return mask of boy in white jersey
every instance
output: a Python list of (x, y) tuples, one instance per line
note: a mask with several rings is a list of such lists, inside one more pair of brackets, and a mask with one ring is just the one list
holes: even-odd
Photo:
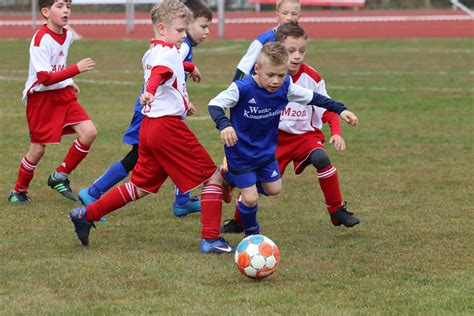
[[(326, 206), (332, 222), (335, 226), (343, 225), (347, 227), (351, 227), (359, 223), (359, 219), (346, 209), (346, 203), (343, 204), (336, 168), (332, 165), (328, 156), (324, 149), (325, 137), (321, 130), (323, 123), (328, 123), (331, 131), (330, 144), (334, 144), (336, 150), (345, 150), (345, 145), (339, 125), (339, 118), (336, 114), (317, 107), (310, 107), (291, 101), (282, 112), (280, 119), (276, 152), (280, 173), (283, 174), (289, 163), (293, 161), (295, 174), (300, 175), (308, 165), (312, 165), (318, 170), (316, 174), (325, 199)], [(294, 24), (288, 24), (280, 27), (277, 33), (277, 41), (282, 42), (288, 50), (290, 58), (289, 74), (295, 84), (305, 87), (328, 97), (324, 81), (317, 71), (304, 63), (307, 44), (307, 34), (301, 26)], [(237, 207), (234, 213), (234, 219), (227, 220), (221, 229), (222, 233), (238, 233), (243, 232), (242, 222)]]
[(300, 0), (276, 0), (276, 19), (277, 25), (257, 37), (250, 45), (246, 53), (242, 58), (237, 66), (237, 69), (234, 76), (233, 81), (243, 78), (243, 77), (253, 73), (253, 68), (263, 46), (267, 43), (276, 41), (276, 33), (279, 26), (288, 23), (297, 23), (301, 15), (301, 7)]
[[(140, 96), (143, 92), (143, 88), (134, 105), (134, 113), (130, 125), (124, 135), (122, 141), (132, 146), (131, 150), (120, 161), (116, 161), (89, 186), (79, 191), (78, 198), (85, 207), (98, 199), (106, 192), (129, 175), (138, 161), (139, 129), (144, 116), (142, 113), (142, 106), (140, 103)], [(179, 49), (180, 55), (184, 63), (193, 61), (193, 48), (205, 40), (209, 33), (209, 26), (212, 20), (212, 11), (200, 0), (187, 0), (185, 4), (193, 12), (193, 20), (188, 26), (187, 37)], [(191, 197), (190, 192), (182, 193), (176, 187), (175, 192), (175, 201), (172, 208), (174, 215), (179, 216), (185, 216), (191, 213), (200, 211), (200, 200), (195, 197)], [(200, 82), (201, 74), (196, 66), (192, 73), (186, 73), (186, 77), (190, 76), (193, 81)], [(196, 112), (191, 103), (189, 103), (190, 108), (187, 113), (190, 115)]]
[[(274, 42), (265, 44), (262, 48), (255, 67), (255, 74), (233, 82), (228, 88), (209, 102), (209, 111), (219, 130), (224, 144), (228, 170), (222, 169), (226, 183), (240, 189), (242, 198), (238, 203), (238, 211), (241, 218), (244, 231), (246, 235), (259, 234), (260, 228), (256, 216), (258, 208), (258, 194), (273, 195), (279, 194), (282, 187), (278, 163), (276, 159), (275, 152), (277, 146), (278, 130), (280, 114), (290, 102), (296, 102), (306, 106), (308, 110), (315, 106), (321, 107), (340, 114), (345, 121), (353, 126), (357, 126), (358, 118), (342, 104), (318, 93), (295, 84), (287, 74), (289, 65), (289, 55), (283, 43)], [(230, 119), (225, 116), (225, 109), (230, 109)]]
[[(145, 83), (144, 92), (140, 99), (143, 106), (144, 117), (140, 128), (138, 161), (132, 172), (131, 180), (112, 189), (96, 201), (86, 207), (73, 209), (70, 214), (71, 219), (74, 224), (77, 237), (84, 246), (88, 246), (90, 229), (94, 223), (105, 215), (122, 207), (128, 203), (151, 193), (156, 193), (169, 176), (182, 192), (187, 192), (203, 184), (201, 203), (201, 216), (202, 230), (200, 248), (202, 253), (231, 253), (235, 250), (223, 239), (218, 237), (222, 208), (222, 178), (212, 159), (183, 120), (189, 108), (186, 90), (185, 71), (193, 71), (183, 67), (183, 62), (178, 50), (185, 39), (188, 23), (192, 18), (192, 12), (179, 0), (163, 0), (153, 7), (151, 14), (154, 32), (154, 38), (151, 43), (151, 47), (145, 54), (142, 61), (143, 65)], [(190, 62), (189, 67), (195, 67)]]
[(62, 135), (74, 133), (78, 135), (63, 161), (48, 179), (48, 185), (68, 199), (75, 201), (76, 199), (69, 185), (68, 176), (87, 155), (97, 133), (95, 126), (77, 100), (79, 89), (72, 79), (76, 75), (93, 69), (95, 65), (94, 61), (89, 58), (82, 59), (77, 64), (67, 67), (66, 62), (69, 48), (73, 40), (72, 33), (65, 28), (71, 11), (71, 0), (38, 0), (38, 6), (42, 15), (48, 21), (35, 34), (30, 45), (29, 76), (23, 92), (23, 100), (26, 105), (26, 111), (30, 137), (30, 148), (21, 161), (15, 186), (8, 199), (11, 204), (24, 204), (30, 201), (27, 192), (37, 166), (45, 151), (46, 145), (60, 143)]

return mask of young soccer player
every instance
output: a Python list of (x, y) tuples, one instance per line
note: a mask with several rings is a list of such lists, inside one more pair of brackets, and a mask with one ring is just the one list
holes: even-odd
[[(222, 178), (212, 159), (183, 120), (189, 108), (186, 92), (185, 71), (182, 60), (178, 51), (186, 37), (186, 30), (192, 17), (191, 11), (178, 0), (163, 0), (154, 6), (151, 12), (154, 34), (154, 39), (151, 43), (152, 47), (146, 52), (142, 60), (145, 80), (145, 91), (139, 99), (144, 106), (143, 111), (144, 116), (140, 129), (138, 161), (132, 173), (131, 180), (112, 189), (98, 200), (86, 207), (73, 209), (70, 214), (71, 219), (74, 224), (77, 237), (84, 246), (89, 245), (89, 232), (94, 223), (105, 215), (122, 207), (128, 203), (151, 193), (156, 193), (169, 176), (182, 192), (187, 192), (203, 184), (201, 206), (202, 239), (200, 245), (201, 253), (231, 253), (235, 249), (218, 235), (222, 209)], [(186, 71), (192, 71), (193, 64), (187, 64)]]
[[(85, 207), (100, 198), (100, 196), (106, 192), (127, 176), (137, 163), (138, 157), (139, 129), (144, 116), (142, 113), (142, 107), (138, 96), (134, 109), (134, 114), (129, 127), (122, 140), (133, 147), (121, 161), (117, 161), (104, 172), (91, 186), (84, 188), (79, 192), (78, 196)], [(192, 62), (193, 58), (193, 48), (204, 41), (207, 37), (209, 33), (209, 26), (212, 20), (212, 13), (208, 7), (200, 0), (189, 0), (184, 3), (193, 12), (193, 21), (189, 23), (189, 27), (186, 38), (179, 50), (183, 62)], [(175, 200), (172, 209), (175, 216), (184, 216), (191, 213), (200, 211), (200, 202), (198, 198), (191, 196), (189, 192), (184, 193), (175, 188)], [(200, 81), (201, 75), (196, 66), (190, 73), (186, 72), (185, 81), (190, 74), (194, 81)], [(192, 115), (196, 111), (190, 102), (190, 108), (187, 115)]]
[[(347, 227), (351, 227), (359, 223), (359, 219), (347, 211), (346, 204), (343, 204), (336, 168), (332, 165), (328, 156), (324, 149), (325, 137), (321, 129), (324, 122), (330, 125), (331, 136), (328, 143), (333, 144), (337, 150), (345, 150), (346, 146), (340, 128), (338, 116), (333, 113), (317, 107), (309, 108), (298, 103), (290, 102), (282, 112), (280, 118), (276, 156), (279, 166), (279, 170), (282, 175), (290, 162), (294, 162), (294, 170), (297, 175), (301, 174), (307, 166), (312, 165), (316, 168), (316, 175), (319, 182), (332, 223), (336, 226), (343, 225)], [(277, 34), (277, 40), (285, 45), (289, 53), (290, 60), (289, 73), (294, 83), (328, 97), (324, 80), (317, 71), (304, 63), (307, 46), (307, 34), (301, 26), (294, 24), (286, 24), (279, 28)], [(241, 233), (243, 229), (239, 213), (236, 207), (233, 219), (227, 220), (221, 229), (222, 233)]]
[[(358, 123), (357, 117), (342, 104), (315, 92), (292, 83), (291, 78), (287, 75), (289, 64), (288, 52), (283, 44), (276, 42), (265, 44), (262, 48), (255, 67), (255, 74), (234, 82), (209, 103), (209, 111), (218, 128), (221, 132), (221, 138), (225, 145), (225, 153), (229, 171), (221, 169), (227, 183), (240, 189), (241, 193), (241, 201), (237, 203), (245, 235), (259, 234), (260, 229), (256, 216), (258, 205), (258, 192), (268, 195), (275, 195), (280, 193), (282, 187), (278, 163), (275, 156), (277, 141), (279, 118), (282, 110), (291, 102), (322, 107), (338, 113), (347, 122), (354, 126)], [(230, 108), (230, 120), (226, 117), (224, 112), (226, 108)], [(312, 107), (307, 106), (308, 110)]]
[(253, 73), (253, 68), (259, 55), (262, 46), (267, 43), (276, 41), (276, 33), (279, 26), (288, 23), (297, 23), (301, 15), (301, 7), (300, 0), (276, 0), (276, 19), (277, 23), (276, 27), (270, 29), (259, 36), (250, 45), (246, 53), (239, 62), (233, 81), (243, 78), (243, 77)]
[(38, 0), (38, 6), (41, 13), (47, 22), (34, 35), (30, 45), (29, 75), (23, 93), (23, 100), (26, 105), (26, 111), (28, 126), (30, 134), (30, 148), (21, 161), (16, 183), (8, 199), (11, 204), (22, 204), (29, 203), (28, 188), (38, 164), (45, 152), (46, 145), (60, 143), (62, 135), (75, 133), (79, 136), (74, 141), (63, 161), (49, 177), (47, 182), (50, 187), (69, 199), (75, 201), (76, 199), (71, 189), (68, 176), (87, 155), (97, 133), (96, 129), (89, 117), (77, 100), (79, 89), (72, 79), (76, 75), (93, 69), (95, 65), (94, 61), (89, 58), (82, 59), (76, 64), (66, 68), (66, 62), (69, 48), (73, 41), (73, 35), (65, 28), (71, 11), (71, 0)]

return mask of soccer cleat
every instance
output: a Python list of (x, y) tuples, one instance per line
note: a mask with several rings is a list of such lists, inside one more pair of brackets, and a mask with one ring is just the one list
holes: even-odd
[(75, 227), (75, 231), (78, 238), (83, 246), (89, 246), (89, 236), (91, 227), (97, 228), (93, 222), (87, 221), (85, 218), (86, 212), (85, 208), (74, 208), (70, 213), (70, 217)]
[(232, 190), (236, 187), (232, 185), (227, 183), (225, 180), (225, 174), (228, 173), (228, 169), (227, 165), (222, 165), (219, 167), (219, 171), (223, 179), (223, 183), (222, 187), (223, 191), (223, 198), (222, 198), (225, 203), (230, 203), (232, 200)]
[(86, 206), (90, 205), (91, 204), (97, 200), (97, 199), (89, 195), (89, 187), (88, 187), (81, 189), (78, 194), (78, 198), (83, 205)]
[(8, 201), (12, 204), (21, 205), (25, 204), (29, 204), (31, 202), (31, 198), (27, 195), (27, 192), (17, 192), (11, 191), (9, 197), (8, 196)]
[(244, 231), (243, 227), (234, 219), (227, 219), (226, 221), (225, 219), (223, 226), (221, 226), (220, 231), (222, 233), (243, 233)]
[(342, 206), (335, 211), (335, 212), (330, 214), (332, 224), (335, 226), (340, 226), (341, 224), (345, 226), (346, 227), (352, 227), (360, 223), (360, 220), (355, 216), (354, 216), (352, 212), (347, 211), (347, 202), (344, 202)]
[(184, 205), (180, 205), (175, 202), (174, 201), (172, 210), (175, 216), (180, 217), (185, 216), (192, 213), (199, 212), (200, 212), (201, 208), (201, 204), (200, 200), (196, 197), (190, 197), (190, 199)]
[[(86, 206), (87, 206), (95, 202), (97, 199), (89, 195), (89, 187), (87, 187), (82, 189), (81, 189), (78, 194), (78, 198), (83, 205)], [(104, 216), (98, 221), (103, 222), (105, 222), (109, 220)]]
[(49, 176), (48, 181), (48, 186), (49, 186), (68, 199), (72, 200), (73, 201), (77, 201), (70, 187), (70, 183), (69, 179), (62, 180), (58, 180), (54, 178), (54, 172)]
[(202, 253), (211, 254), (234, 253), (235, 252), (235, 248), (229, 244), (226, 240), (221, 237), (217, 238), (219, 239), (202, 239), (200, 243), (200, 250)]

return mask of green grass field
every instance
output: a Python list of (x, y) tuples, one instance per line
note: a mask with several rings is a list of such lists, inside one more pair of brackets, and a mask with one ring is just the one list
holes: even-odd
[[(254, 282), (239, 274), (231, 256), (201, 255), (198, 250), (200, 231), (199, 214), (177, 219), (172, 215), (173, 187), (169, 180), (159, 193), (133, 203), (112, 214), (91, 233), (91, 244), (87, 249), (79, 245), (68, 217), (69, 210), (77, 205), (62, 198), (46, 185), (47, 177), (63, 158), (73, 139), (65, 136), (61, 145), (49, 146), (30, 187), (31, 205), (19, 207), (8, 205), (7, 197), (16, 179), (19, 162), (28, 147), (28, 129), (20, 96), (27, 74), (29, 41), (0, 41), (1, 174), (0, 179), (0, 314), (284, 314), (288, 315), (379, 314), (474, 314), (473, 210), (474, 68), (472, 39), (436, 40), (311, 41), (306, 60), (325, 76), (330, 96), (347, 104), (360, 118), (359, 128), (342, 127), (348, 149), (341, 153), (328, 146), (327, 151), (338, 170), (344, 198), (361, 220), (361, 224), (352, 229), (332, 227), (312, 168), (297, 178), (289, 168), (283, 179), (284, 191), (280, 196), (261, 199), (259, 217), (263, 233), (273, 239), (281, 249), (282, 260), (278, 272), (262, 282)], [(90, 155), (70, 177), (76, 192), (93, 181), (112, 163), (122, 158), (130, 148), (120, 141), (132, 115), (132, 108), (141, 86), (141, 57), (148, 46), (146, 42), (124, 41), (77, 41), (70, 51), (69, 63), (90, 55), (97, 63), (97, 70), (75, 77), (82, 90), (80, 101), (96, 123), (99, 133)], [(189, 90), (192, 101), (199, 109), (198, 117), (187, 122), (218, 164), (223, 155), (218, 133), (207, 114), (207, 102), (228, 85), (237, 62), (249, 44), (245, 41), (212, 41), (195, 49), (195, 60), (205, 79), (199, 84), (190, 83)], [(233, 214), (232, 205), (224, 205), (224, 220)], [(227, 239), (236, 245), (243, 236), (228, 234)]]

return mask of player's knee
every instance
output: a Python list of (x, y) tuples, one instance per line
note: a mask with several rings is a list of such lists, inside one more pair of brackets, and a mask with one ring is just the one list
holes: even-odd
[(282, 187), (281, 182), (280, 184), (276, 184), (269, 187), (266, 187), (265, 190), (266, 195), (272, 196), (280, 194), (282, 190)]
[(38, 163), (40, 159), (41, 159), (45, 152), (45, 146), (43, 145), (36, 144), (32, 144), (27, 154), (26, 155), (27, 158), (30, 162), (35, 164)]
[(87, 128), (84, 128), (79, 136), (82, 142), (85, 144), (90, 146), (94, 141), (97, 135), (97, 130), (94, 124), (92, 123), (88, 125)]
[(253, 207), (257, 205), (258, 199), (258, 195), (256, 191), (255, 194), (242, 194), (242, 203), (248, 207)]
[(325, 168), (331, 164), (329, 157), (326, 152), (322, 149), (317, 149), (312, 152), (309, 158), (311, 163), (318, 169), (321, 169)]
[(218, 170), (216, 170), (216, 171), (212, 176), (210, 179), (205, 182), (205, 185), (210, 184), (215, 184), (221, 186), (222, 186), (223, 182), (223, 178)]

